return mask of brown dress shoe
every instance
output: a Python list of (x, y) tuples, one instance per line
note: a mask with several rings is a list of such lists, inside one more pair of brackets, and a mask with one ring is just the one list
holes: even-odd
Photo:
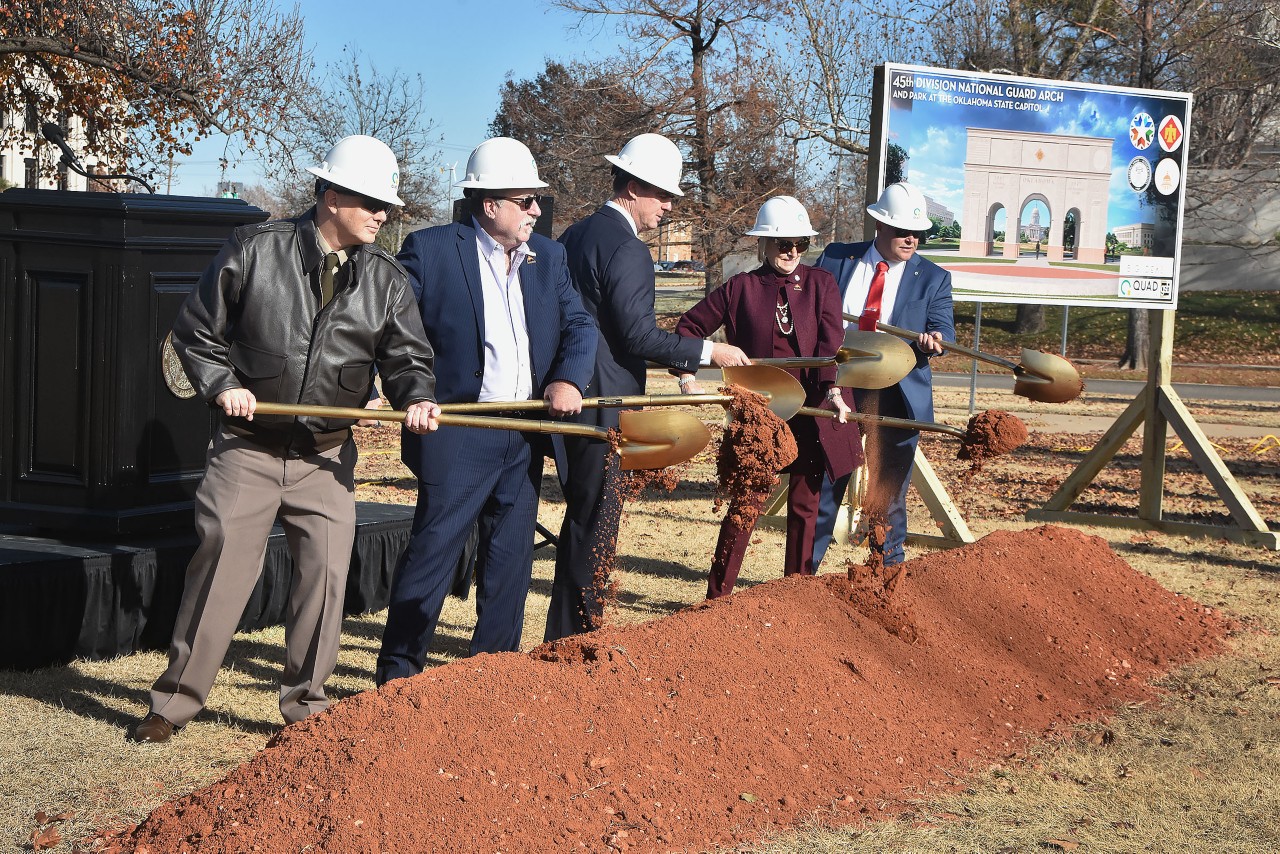
[(175, 729), (172, 723), (157, 713), (148, 713), (146, 717), (134, 727), (131, 737), (133, 741), (141, 743), (162, 743), (168, 741)]

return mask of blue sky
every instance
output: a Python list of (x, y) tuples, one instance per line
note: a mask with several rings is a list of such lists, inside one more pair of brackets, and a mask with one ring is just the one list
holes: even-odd
[[(423, 76), (435, 135), (442, 137), (441, 159), (445, 166), (457, 161), (460, 177), (469, 151), (487, 136), (487, 128), (497, 108), (499, 88), (509, 72), (518, 80), (534, 76), (544, 67), (547, 56), (562, 60), (596, 57), (608, 52), (618, 43), (611, 27), (592, 22), (575, 31), (579, 17), (531, 0), (428, 0), (417, 2), (357, 4), (320, 0), (300, 0), (317, 68), (342, 59), (344, 45), (356, 48), (383, 73), (398, 69)], [(201, 144), (174, 172), (173, 194), (203, 194), (213, 191), (221, 177), (218, 162), (226, 140), (220, 137)], [(260, 163), (248, 158), (228, 170), (225, 179), (251, 184), (262, 182)], [(165, 191), (165, 175), (160, 175), (157, 190)]]
[[(1079, 88), (1058, 84), (1051, 88), (1061, 93), (1061, 101), (1041, 98), (992, 98), (1038, 107), (1033, 110), (938, 102), (930, 100), (894, 101), (890, 119), (890, 139), (908, 151), (908, 178), (935, 200), (947, 206), (959, 217), (963, 201), (964, 165), (967, 127), (1014, 129), (1031, 132), (1113, 138), (1107, 219), (1109, 228), (1137, 222), (1155, 222), (1156, 210), (1140, 203), (1142, 196), (1131, 188), (1126, 173), (1134, 156), (1144, 156), (1154, 165), (1162, 153), (1155, 141), (1141, 151), (1130, 142), (1130, 125), (1136, 115), (1147, 112), (1157, 125), (1164, 114), (1174, 111), (1183, 119), (1183, 101), (1139, 94)], [(915, 73), (916, 78), (973, 80), (946, 75)], [(1020, 79), (995, 77), (1009, 87), (1021, 87)], [(1042, 224), (1048, 225), (1046, 209), (1041, 205)], [(1184, 145), (1174, 153), (1181, 161)], [(1026, 208), (1024, 223), (1030, 218), (1030, 207)], [(917, 93), (928, 88), (916, 84)], [(1054, 211), (1055, 218), (1066, 214)]]

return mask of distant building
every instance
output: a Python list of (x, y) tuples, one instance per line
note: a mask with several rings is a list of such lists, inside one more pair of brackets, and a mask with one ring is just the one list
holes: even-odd
[(654, 261), (683, 261), (692, 260), (692, 226), (690, 222), (679, 220), (664, 220), (657, 229), (649, 233), (645, 239)]
[(1113, 228), (1112, 232), (1118, 242), (1123, 243), (1133, 249), (1148, 249), (1152, 246), (1154, 239), (1154, 225), (1146, 223), (1136, 223)]
[(1047, 229), (1041, 225), (1040, 218), (1040, 210), (1038, 206), (1032, 209), (1031, 221), (1023, 228), (1027, 241), (1032, 242), (1038, 242), (1044, 240), (1047, 235)]
[(932, 219), (937, 219), (943, 227), (951, 225), (955, 222), (955, 215), (951, 210), (925, 194), (926, 206), (926, 215)]
[[(48, 166), (59, 161), (62, 156), (57, 148), (45, 142), (41, 132), (42, 120), (33, 108), (19, 112), (0, 109), (0, 178), (9, 185), (21, 188), (83, 191), (87, 189), (88, 179), (71, 171), (64, 165), (58, 165), (53, 175), (45, 174)], [(72, 150), (84, 154), (86, 139), (84, 121), (77, 117), (61, 117), (56, 123), (60, 125)], [(97, 163), (91, 158), (84, 158), (86, 170), (93, 172)]]

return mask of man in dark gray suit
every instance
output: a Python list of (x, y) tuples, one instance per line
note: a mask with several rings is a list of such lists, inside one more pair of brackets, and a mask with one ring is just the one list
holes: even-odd
[[(572, 225), (561, 235), (575, 286), (598, 326), (595, 371), (585, 396), (619, 396), (645, 393), (648, 360), (686, 372), (703, 365), (728, 366), (750, 364), (744, 352), (735, 346), (683, 337), (657, 328), (655, 317), (655, 280), (651, 253), (638, 234), (656, 227), (681, 192), (682, 156), (674, 143), (658, 134), (643, 134), (630, 140), (617, 156), (605, 156), (613, 168), (613, 197), (592, 215)], [(621, 507), (619, 458), (602, 443), (566, 436), (564, 441), (568, 465), (560, 474), (567, 507), (557, 546), (555, 574), (545, 637), (549, 641), (597, 628), (603, 608), (602, 595), (616, 546)], [(618, 427), (619, 409), (604, 408), (582, 412), (580, 420), (607, 428)]]

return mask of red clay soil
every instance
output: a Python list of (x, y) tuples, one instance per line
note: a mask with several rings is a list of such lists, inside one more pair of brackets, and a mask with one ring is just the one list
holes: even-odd
[(727, 518), (734, 526), (742, 530), (752, 529), (763, 507), (760, 495), (767, 495), (780, 482), (778, 474), (793, 462), (798, 454), (798, 447), (787, 423), (769, 409), (768, 402), (763, 395), (738, 386), (728, 385), (721, 388), (722, 393), (732, 395), (733, 401), (729, 406), (730, 420), (724, 430), (717, 456), (717, 497), (714, 508), (718, 511), (726, 498), (729, 503)]
[(979, 471), (987, 459), (1007, 454), (1024, 444), (1030, 436), (1027, 427), (1017, 416), (1001, 410), (989, 410), (974, 415), (968, 422), (966, 433), (957, 455), (960, 460), (972, 460), (971, 472)]
[(997, 532), (970, 546), (905, 563), (908, 576), (889, 606), (883, 593), (860, 589), (842, 574), (779, 579), (645, 624), (603, 629), (520, 653), (477, 655), (339, 702), (326, 712), (285, 728), (269, 746), (222, 781), (155, 810), (126, 843), (138, 852), (365, 851), (698, 851), (750, 841), (818, 815), (834, 823), (890, 814), (907, 800), (954, 784), (952, 776), (1005, 758), (1032, 737), (1101, 717), (1115, 705), (1153, 696), (1149, 680), (1180, 663), (1215, 652), (1229, 626), (1215, 612), (1167, 591), (1123, 562), (1103, 541), (1065, 528), (1043, 527), (1028, 532)]

